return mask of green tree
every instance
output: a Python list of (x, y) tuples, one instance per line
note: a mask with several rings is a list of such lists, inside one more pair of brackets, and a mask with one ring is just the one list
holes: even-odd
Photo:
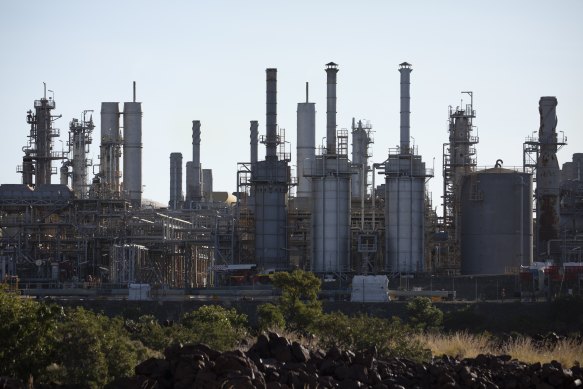
[(105, 316), (78, 307), (67, 311), (65, 320), (59, 324), (56, 341), (57, 349), (54, 360), (61, 369), (58, 376), (61, 382), (81, 387), (94, 388), (99, 388), (115, 378), (132, 375), (134, 366), (140, 362), (144, 353), (141, 343), (132, 341), (123, 327), (123, 322), (120, 318), (110, 319)]
[(160, 352), (173, 343), (173, 329), (169, 327), (162, 327), (153, 315), (141, 315), (137, 321), (130, 320), (126, 320), (125, 327), (129, 330), (131, 339), (142, 342), (140, 343), (149, 348)]
[(271, 303), (261, 304), (257, 309), (258, 329), (262, 331), (273, 329), (283, 329), (285, 326), (285, 321), (284, 317), (282, 313), (277, 306)]
[(274, 286), (281, 289), (282, 295), (278, 304), (289, 329), (293, 331), (307, 331), (312, 324), (319, 318), (322, 313), (321, 303), (317, 298), (320, 290), (321, 282), (313, 273), (300, 270), (295, 270), (291, 273), (285, 272), (277, 272), (272, 277), (272, 281)]
[(439, 328), (443, 323), (443, 312), (433, 305), (432, 301), (426, 297), (416, 297), (408, 303), (406, 308), (409, 322), (413, 327), (422, 330), (434, 328)]
[(58, 322), (63, 314), (61, 308), (53, 305), (40, 304), (33, 300), (21, 298), (0, 287), (0, 375), (14, 376), (32, 384), (35, 379), (42, 379), (47, 367), (51, 362), (55, 349), (54, 339)]
[(177, 341), (195, 343), (203, 343), (222, 351), (233, 349), (247, 334), (247, 316), (239, 313), (233, 308), (229, 310), (217, 305), (206, 305), (194, 311), (184, 314), (181, 319), (181, 325), (175, 326), (173, 334)]

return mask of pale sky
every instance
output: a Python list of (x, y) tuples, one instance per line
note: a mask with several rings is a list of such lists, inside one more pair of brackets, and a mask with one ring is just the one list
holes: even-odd
[[(169, 153), (182, 151), (185, 161), (192, 160), (191, 120), (202, 121), (201, 161), (204, 167), (213, 169), (215, 191), (236, 191), (236, 163), (249, 161), (249, 120), (259, 120), (260, 135), (265, 133), (265, 68), (278, 67), (278, 124), (285, 129), (295, 166), (296, 104), (304, 101), (305, 82), (310, 82), (310, 101), (317, 103), (316, 136), (318, 145), (325, 135), (326, 85), (324, 65), (331, 61), (338, 63), (338, 129), (350, 127), (352, 117), (370, 120), (374, 128), (373, 162), (385, 161), (388, 149), (399, 144), (399, 63), (406, 61), (414, 65), (411, 77), (411, 134), (428, 168), (435, 162), (435, 178), (430, 181), (434, 207), (440, 206), (442, 145), (447, 139), (447, 107), (460, 105), (461, 91), (473, 91), (479, 139), (478, 166), (492, 166), (498, 158), (507, 166), (522, 166), (522, 142), (539, 127), (538, 101), (541, 96), (557, 96), (558, 131), (564, 131), (569, 143), (559, 152), (559, 164), (571, 160), (572, 153), (583, 152), (583, 1), (341, 1), (218, 1), (36, 1), (0, 0), (0, 111), (2, 115), (0, 153), (0, 184), (22, 182), (17, 170), (29, 130), (25, 114), (43, 94), (43, 81), (54, 93), (57, 109), (53, 112), (64, 116), (55, 123), (65, 143), (70, 119), (80, 117), (82, 110), (93, 109), (96, 128), (90, 154), (98, 164), (100, 103), (104, 101), (132, 101), (132, 81), (137, 81), (137, 96), (143, 108), (143, 171), (144, 197), (167, 204), (169, 195)], [(55, 140), (55, 149), (60, 151), (61, 143)], [(264, 145), (260, 145), (260, 160), (264, 154)]]

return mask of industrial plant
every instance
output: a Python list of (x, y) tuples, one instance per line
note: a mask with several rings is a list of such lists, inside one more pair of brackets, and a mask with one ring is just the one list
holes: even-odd
[[(161, 290), (243, 286), (264, 282), (272, 272), (305, 269), (335, 283), (336, 288), (349, 287), (354, 276), (387, 276), (391, 288), (407, 289), (404, 279), (422, 289), (441, 280), (472, 277), (507, 277), (525, 293), (547, 295), (553, 282), (560, 282), (563, 292), (580, 293), (583, 283), (582, 249), (583, 245), (583, 152), (560, 166), (557, 153), (567, 140), (557, 135), (557, 97), (543, 96), (539, 100), (540, 127), (537, 135), (524, 140), (521, 167), (506, 167), (501, 159), (479, 169), (477, 159), (479, 139), (475, 131), (476, 112), (471, 91), (464, 91), (471, 101), (463, 106), (449, 107), (448, 138), (443, 140), (443, 183), (442, 204), (433, 204), (426, 185), (435, 174), (411, 140), (410, 118), (412, 65), (404, 61), (398, 67), (400, 94), (400, 144), (374, 160), (370, 149), (375, 140), (372, 123), (354, 118), (347, 129), (337, 125), (337, 83), (343, 80), (338, 63), (326, 63), (326, 131), (322, 134), (316, 131), (316, 102), (311, 102), (307, 82), (305, 100), (297, 104), (297, 143), (295, 147), (295, 170), (291, 164), (291, 147), (286, 147), (285, 130), (278, 126), (278, 69), (266, 68), (266, 104), (263, 136), (258, 118), (249, 118), (249, 160), (239, 162), (232, 174), (237, 189), (232, 193), (213, 191), (213, 169), (203, 169), (205, 122), (184, 123), (184, 132), (192, 131), (192, 154), (179, 151), (169, 154), (169, 195), (167, 206), (142, 199), (142, 149), (155, 146), (142, 143), (142, 107), (133, 88), (133, 102), (101, 102), (100, 113), (88, 110), (70, 121), (67, 136), (54, 128), (56, 101), (44, 94), (27, 114), (28, 133), (20, 166), (21, 182), (0, 184), (0, 279), (14, 279), (30, 288), (130, 288), (134, 283)], [(66, 148), (56, 152), (53, 146), (57, 138), (66, 138)], [(89, 159), (91, 147), (99, 147), (98, 160)], [(265, 160), (259, 160), (258, 144), (265, 145)], [(389, 87), (397, 89), (397, 71)], [(241, 123), (241, 131), (247, 131), (247, 124)], [(325, 135), (325, 144), (315, 143)]]

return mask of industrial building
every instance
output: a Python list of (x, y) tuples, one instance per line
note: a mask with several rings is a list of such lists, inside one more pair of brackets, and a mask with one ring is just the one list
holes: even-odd
[[(341, 281), (356, 275), (387, 275), (391, 278), (420, 275), (516, 275), (542, 261), (551, 266), (580, 262), (583, 239), (583, 154), (577, 153), (560, 168), (556, 153), (566, 141), (557, 137), (556, 97), (542, 97), (539, 104), (540, 126), (538, 136), (526, 139), (523, 148), (523, 167), (505, 167), (500, 159), (490, 167), (478, 168), (472, 91), (469, 105), (449, 109), (449, 137), (443, 146), (443, 214), (438, 216), (427, 193), (426, 183), (434, 176), (411, 141), (411, 63), (400, 63), (400, 144), (379, 161), (373, 161), (370, 146), (374, 141), (371, 122), (353, 119), (349, 130), (337, 126), (337, 86), (340, 67), (334, 61), (325, 65), (327, 99), (325, 144), (316, 146), (316, 102), (309, 102), (309, 87), (306, 82), (306, 100), (297, 104), (296, 170), (290, 169), (291, 151), (286, 149), (285, 130), (277, 125), (277, 69), (266, 68), (265, 134), (260, 136), (260, 121), (250, 120), (250, 160), (237, 163), (236, 177), (237, 187), (233, 193), (213, 191), (212, 169), (203, 169), (204, 133), (200, 120), (192, 120), (192, 159), (179, 150), (169, 155), (169, 200), (167, 206), (142, 200), (142, 147), (153, 147), (142, 143), (142, 108), (134, 89), (132, 102), (102, 102), (99, 121), (100, 133), (96, 136), (92, 110), (83, 111), (83, 117), (71, 119), (66, 150), (53, 151), (53, 142), (61, 133), (53, 128), (55, 101), (45, 93), (28, 113), (29, 134), (19, 171), (23, 182), (0, 184), (0, 276), (17, 275), (23, 284), (60, 287), (105, 286), (127, 288), (130, 283), (147, 283), (154, 289), (190, 289), (230, 284), (229, 271), (246, 271), (236, 282), (250, 282), (250, 270), (262, 274), (299, 268)], [(99, 141), (99, 161), (87, 158), (95, 140)], [(265, 144), (265, 160), (258, 160), (258, 143)], [(51, 183), (58, 167), (59, 183)]]

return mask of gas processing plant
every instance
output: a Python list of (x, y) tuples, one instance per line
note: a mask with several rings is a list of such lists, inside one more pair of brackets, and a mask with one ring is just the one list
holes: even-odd
[[(435, 210), (425, 187), (434, 174), (410, 140), (410, 85), (413, 66), (405, 62), (399, 65), (400, 85), (400, 144), (374, 162), (371, 155), (373, 132), (371, 122), (353, 119), (349, 129), (338, 129), (336, 117), (337, 83), (341, 74), (338, 65), (332, 62), (325, 65), (327, 91), (325, 144), (316, 145), (316, 103), (310, 101), (307, 83), (305, 101), (297, 104), (296, 169), (291, 170), (291, 151), (285, 147), (285, 130), (279, 129), (277, 119), (277, 68), (266, 69), (266, 102), (265, 135), (259, 135), (259, 121), (250, 120), (250, 158), (232, 171), (238, 185), (235, 193), (213, 192), (212, 169), (201, 169), (201, 152), (204, 148), (204, 123), (192, 120), (192, 155), (174, 152), (169, 155), (169, 201), (166, 207), (142, 201), (142, 146), (142, 123), (141, 103), (136, 101), (135, 82), (132, 102), (101, 102), (98, 134), (95, 130), (96, 112), (88, 111), (70, 121), (66, 148), (56, 153), (52, 143), (62, 134), (54, 127), (56, 102), (45, 94), (25, 117), (30, 129), (17, 171), (22, 174), (22, 183), (0, 185), (0, 278), (17, 277), (22, 284), (58, 287), (83, 284), (125, 287), (134, 282), (170, 289), (188, 289), (249, 283), (250, 272), (261, 275), (298, 268), (312, 271), (324, 279), (348, 280), (357, 275), (387, 275), (389, 279), (402, 277), (525, 274), (527, 281), (534, 284), (538, 275), (566, 277), (582, 288), (581, 252), (583, 245), (583, 153), (578, 153), (560, 167), (556, 153), (566, 142), (557, 136), (557, 98), (545, 96), (539, 100), (540, 126), (537, 136), (527, 138), (523, 146), (523, 167), (507, 168), (500, 159), (490, 168), (478, 169), (473, 94), (465, 91), (471, 103), (449, 109), (449, 137), (443, 145), (443, 200), (441, 216)], [(99, 161), (88, 159), (90, 147), (99, 147)], [(265, 160), (258, 160), (259, 143), (265, 146)]]

